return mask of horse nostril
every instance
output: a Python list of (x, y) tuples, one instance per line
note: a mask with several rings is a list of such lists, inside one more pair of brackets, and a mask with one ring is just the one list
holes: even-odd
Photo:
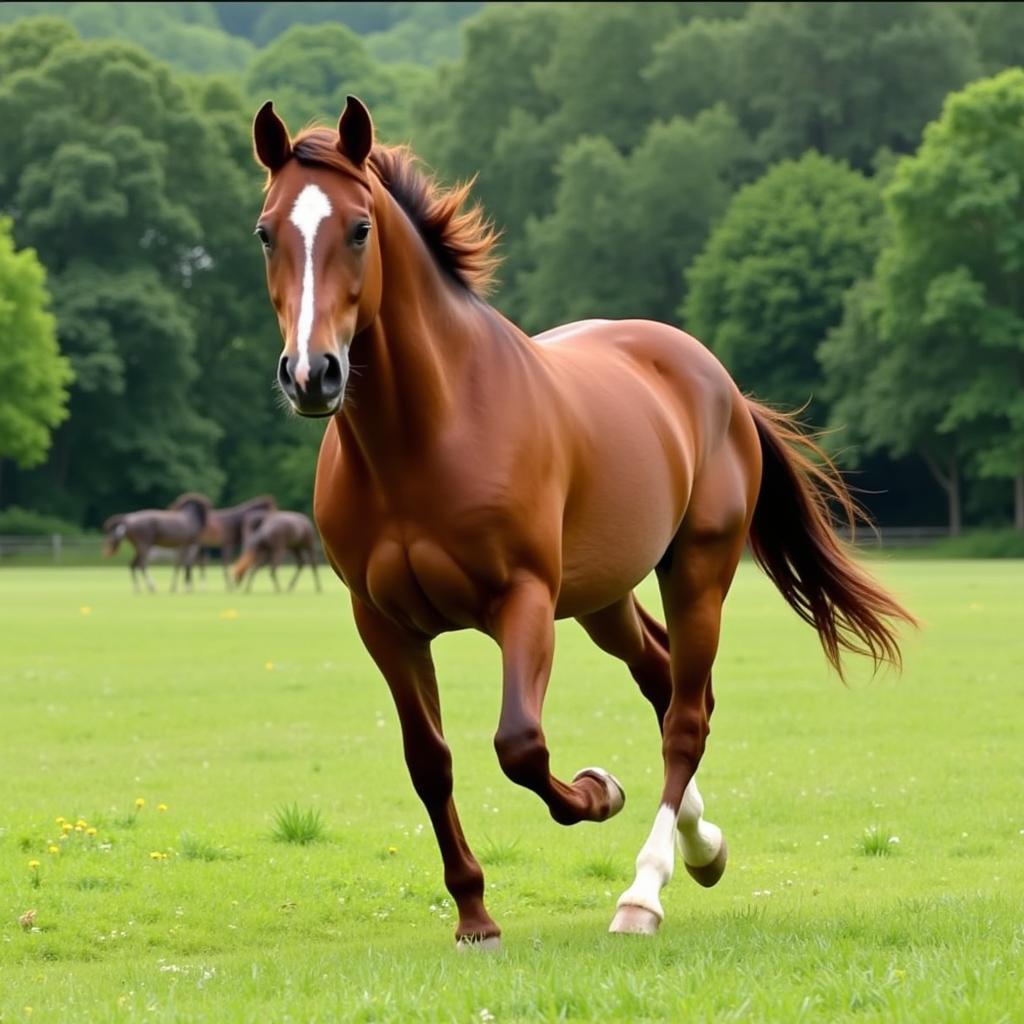
[(339, 393), (343, 384), (340, 360), (332, 353), (325, 353), (324, 356), (326, 364), (321, 377), (322, 392), (326, 395), (331, 395)]
[(288, 366), (288, 356), (284, 353), (279, 361), (277, 377), (280, 387), (287, 393), (295, 390), (295, 386), (294, 381)]

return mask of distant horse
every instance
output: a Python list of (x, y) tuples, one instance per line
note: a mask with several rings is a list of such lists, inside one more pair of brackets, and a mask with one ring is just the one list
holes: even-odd
[[(293, 139), (268, 102), (254, 119), (255, 154), (270, 174), (256, 232), (265, 250), (268, 287), (285, 343), (277, 368), (279, 386), (298, 414), (328, 419), (316, 471), (315, 514), (329, 561), (351, 591), (355, 623), (396, 702), (412, 784), (427, 808), (443, 857), (445, 881), (458, 909), (457, 941), (496, 946), (500, 930), (485, 908), (483, 875), (463, 835), (452, 797), (452, 762), (444, 737), (430, 641), (445, 631), (474, 627), (497, 640), (503, 660), (502, 706), (494, 744), (503, 772), (540, 796), (557, 822), (602, 821), (621, 811), (625, 797), (617, 780), (601, 768), (585, 768), (567, 782), (552, 775), (541, 715), (553, 657), (555, 619), (574, 616), (598, 646), (626, 664), (661, 726), (664, 779), (659, 811), (610, 926), (614, 932), (654, 933), (664, 917), (659, 892), (673, 872), (675, 835), (688, 871), (704, 886), (716, 883), (727, 862), (722, 831), (707, 821), (694, 777), (705, 747), (713, 705), (711, 679), (723, 603), (745, 544), (797, 613), (817, 629), (829, 661), (838, 668), (842, 649), (868, 654), (876, 663), (900, 660), (894, 620), (913, 621), (908, 613), (853, 562), (833, 531), (829, 502), (852, 518), (855, 508), (839, 474), (791, 418), (744, 397), (716, 358), (695, 339), (668, 325), (644, 321), (585, 320), (529, 338), (481, 298), (494, 265), (492, 233), (478, 209), (462, 211), (468, 185), (444, 193), (417, 169), (409, 151), (375, 146), (368, 110), (351, 96), (336, 129), (310, 128)], [(654, 569), (668, 625), (664, 626), (640, 606), (631, 591)], [(610, 236), (607, 242), (625, 258), (644, 239)]]
[(262, 495), (236, 505), (226, 508), (212, 510), (207, 523), (200, 537), (200, 547), (198, 560), (201, 571), (205, 577), (205, 547), (219, 547), (225, 582), (230, 588), (231, 582), (229, 567), (242, 550), (243, 530), (246, 517), (255, 512), (264, 512), (277, 510), (277, 503), (272, 495)]
[(139, 592), (137, 573), (142, 577), (151, 593), (156, 589), (148, 571), (148, 561), (152, 547), (177, 548), (171, 591), (176, 591), (179, 570), (184, 567), (186, 586), (191, 586), (191, 567), (198, 551), (198, 543), (211, 511), (211, 502), (203, 495), (190, 492), (178, 497), (169, 509), (149, 509), (109, 517), (102, 526), (105, 536), (104, 553), (108, 557), (114, 554), (123, 540), (127, 539), (135, 548), (135, 555), (131, 563), (131, 576), (134, 589)]
[(296, 569), (287, 589), (292, 591), (305, 563), (311, 567), (317, 591), (321, 590), (316, 563), (317, 550), (315, 529), (308, 517), (299, 513), (282, 511), (249, 513), (246, 519), (246, 534), (243, 554), (231, 569), (237, 587), (248, 573), (247, 591), (251, 590), (254, 577), (261, 567), (268, 564), (275, 591), (281, 591), (276, 572), (286, 553), (291, 552), (296, 561)]

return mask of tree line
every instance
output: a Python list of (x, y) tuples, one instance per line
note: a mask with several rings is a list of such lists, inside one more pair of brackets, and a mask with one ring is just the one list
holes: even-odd
[[(210, 8), (178, 20), (250, 48), (242, 64), (224, 59), (217, 74), (165, 63), (135, 44), (82, 36), (69, 19), (30, 16), (0, 29), (0, 315), (0, 365), (13, 365), (9, 307), (52, 311), (36, 325), (53, 368), (26, 421), (8, 372), (0, 378), (0, 505), (20, 504), (92, 526), (110, 512), (199, 488), (227, 501), (270, 489), (292, 506), (308, 506), (318, 427), (282, 416), (270, 387), (278, 338), (262, 289), (261, 255), (250, 234), (261, 187), (247, 135), (254, 104), (270, 96), (295, 130), (312, 117), (334, 120), (348, 91), (366, 98), (385, 141), (409, 141), (443, 179), (477, 176), (475, 193), (501, 229), (504, 263), (494, 303), (530, 332), (583, 316), (646, 317), (677, 323), (712, 347), (744, 389), (833, 427), (828, 443), (866, 491), (864, 502), (885, 522), (1014, 523), (1024, 530), (1024, 343), (1020, 248), (1024, 241), (1024, 72), (1012, 69), (1024, 52), (1024, 5), (1009, 3), (505, 3), (501, 4), (139, 5), (135, 17), (169, 18), (168, 7)], [(366, 45), (373, 33), (401, 31), (400, 8), (433, 7), (438, 33), (462, 38), (458, 58), (441, 61), (427, 45), (423, 63), (382, 59)], [(392, 22), (359, 23), (387, 6)]]

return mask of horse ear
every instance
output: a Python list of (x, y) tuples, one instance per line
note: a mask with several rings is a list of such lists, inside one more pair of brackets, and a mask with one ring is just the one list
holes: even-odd
[(271, 172), (277, 172), (291, 156), (291, 145), (287, 128), (284, 123), (273, 110), (273, 102), (267, 100), (256, 114), (253, 125), (253, 138), (255, 154), (258, 161)]
[(338, 125), (339, 140), (337, 144), (339, 151), (357, 167), (362, 167), (370, 153), (373, 145), (373, 124), (368, 110), (361, 100), (350, 94)]

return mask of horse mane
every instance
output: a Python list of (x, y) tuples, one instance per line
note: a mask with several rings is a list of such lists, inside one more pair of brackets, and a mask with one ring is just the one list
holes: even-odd
[[(500, 260), (493, 250), (499, 235), (479, 204), (463, 209), (475, 178), (446, 189), (418, 165), (418, 160), (408, 146), (386, 146), (375, 144), (368, 158), (368, 164), (382, 184), (412, 221), (440, 267), (468, 290), (482, 296), (492, 285)], [(292, 155), (304, 165), (325, 167), (351, 174), (352, 166), (337, 148), (338, 132), (322, 127), (304, 129), (292, 142)]]
[(180, 511), (191, 505), (198, 509), (201, 526), (205, 527), (213, 508), (212, 501), (204, 494), (197, 492), (185, 492), (177, 497), (168, 508), (172, 511)]

